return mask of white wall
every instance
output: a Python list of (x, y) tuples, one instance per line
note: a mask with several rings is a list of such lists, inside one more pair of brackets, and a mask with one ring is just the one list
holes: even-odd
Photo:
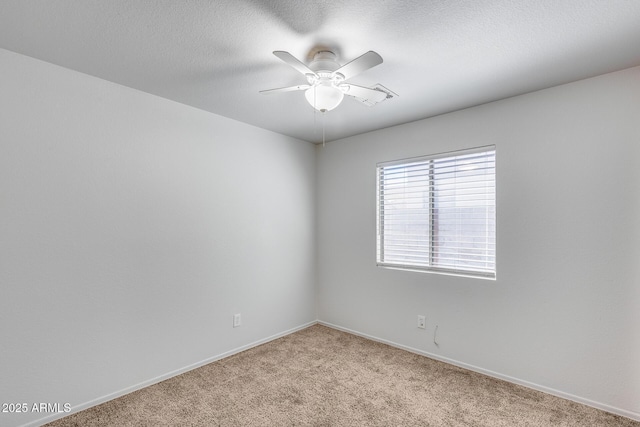
[[(478, 369), (635, 418), (640, 419), (640, 141), (640, 68), (635, 68), (425, 120), (336, 141), (318, 150), (318, 308), (321, 321)], [(493, 281), (382, 269), (375, 266), (375, 163), (490, 144), (497, 145), (497, 281)], [(427, 315), (427, 330), (416, 329), (417, 314)], [(437, 325), (439, 348), (432, 340)]]
[[(315, 151), (312, 145), (0, 49), (0, 403), (69, 403), (75, 408), (108, 397), (167, 374), (315, 321)], [(37, 413), (14, 415), (0, 413), (0, 425), (18, 425), (50, 415)], [(232, 314), (242, 312), (244, 326), (232, 329)]]

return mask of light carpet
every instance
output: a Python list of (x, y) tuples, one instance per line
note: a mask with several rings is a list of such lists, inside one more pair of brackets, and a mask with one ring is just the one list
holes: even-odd
[(477, 373), (320, 325), (314, 326), (210, 364), (48, 424), (49, 427), (74, 426), (407, 426), (607, 426), (640, 427), (640, 423), (632, 420)]

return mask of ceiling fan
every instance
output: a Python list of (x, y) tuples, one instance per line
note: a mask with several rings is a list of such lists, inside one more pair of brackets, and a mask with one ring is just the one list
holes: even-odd
[(351, 96), (368, 105), (373, 105), (391, 97), (391, 92), (384, 91), (382, 86), (371, 88), (356, 85), (345, 81), (355, 76), (382, 63), (383, 59), (379, 54), (373, 51), (369, 51), (359, 57), (344, 65), (339, 64), (334, 53), (328, 50), (320, 50), (313, 55), (313, 59), (308, 66), (286, 51), (274, 51), (273, 54), (302, 74), (306, 77), (308, 84), (260, 91), (260, 93), (265, 94), (304, 90), (306, 99), (312, 107), (323, 113), (336, 108), (342, 101), (345, 95)]

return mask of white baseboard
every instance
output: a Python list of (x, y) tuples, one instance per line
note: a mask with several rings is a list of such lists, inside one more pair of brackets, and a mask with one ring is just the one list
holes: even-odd
[(72, 407), (69, 413), (56, 413), (45, 417), (22, 425), (21, 427), (36, 427), (56, 420), (106, 402), (152, 385), (208, 364), (225, 358), (249, 349), (266, 343), (309, 327), (318, 323), (316, 320), (279, 333), (234, 349), (170, 372), (109, 394)]
[(318, 320), (318, 324), (365, 338), (430, 358), (499, 379), (569, 400), (611, 413), (632, 419), (636, 421), (640, 421), (640, 413), (626, 410), (577, 396), (547, 387), (485, 369), (472, 365), (424, 351), (383, 339), (323, 321)]
[(556, 396), (635, 420), (640, 422), (640, 413), (629, 411), (567, 393), (489, 370), (400, 344), (327, 322), (316, 320), (248, 344), (162, 375), (90, 401), (72, 407), (70, 413), (55, 414), (24, 424), (20, 427), (37, 427), (72, 414), (106, 402), (189, 371), (285, 336), (314, 325), (319, 324), (401, 349), (466, 369)]

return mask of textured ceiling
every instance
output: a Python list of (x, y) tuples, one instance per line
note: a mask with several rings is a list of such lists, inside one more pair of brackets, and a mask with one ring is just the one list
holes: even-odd
[(260, 90), (306, 83), (304, 77), (272, 54), (274, 50), (286, 50), (304, 62), (314, 45), (331, 46), (343, 64), (372, 49), (384, 57), (384, 63), (353, 78), (350, 82), (367, 87), (379, 82), (400, 96), (370, 108), (350, 98), (324, 116), (327, 141), (427, 117), (640, 64), (640, 0), (443, 0), (259, 1), (241, 0), (217, 1), (45, 0), (0, 0), (0, 47), (290, 136), (317, 143), (322, 137), (322, 117), (307, 104), (302, 91), (261, 96)]

